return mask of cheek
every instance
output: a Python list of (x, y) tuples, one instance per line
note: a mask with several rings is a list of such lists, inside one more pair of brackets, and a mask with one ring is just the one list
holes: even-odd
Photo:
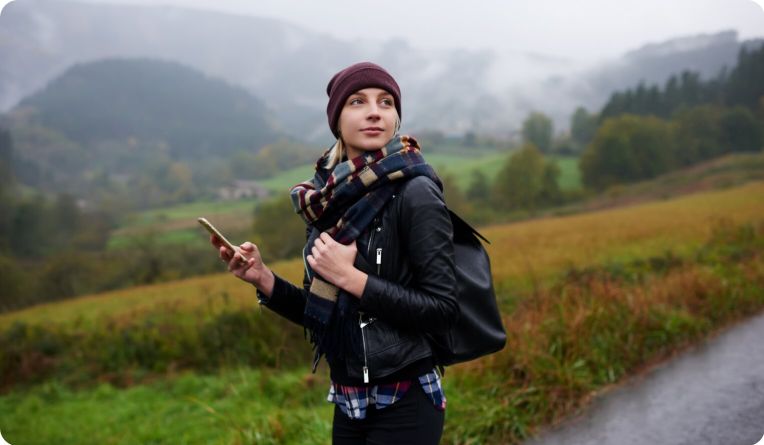
[(392, 133), (394, 133), (397, 120), (397, 113), (393, 113), (385, 117), (386, 125), (387, 129), (388, 127)]
[(349, 109), (345, 109), (341, 114), (338, 121), (338, 125), (341, 129), (351, 127), (359, 120), (359, 118), (356, 113)]

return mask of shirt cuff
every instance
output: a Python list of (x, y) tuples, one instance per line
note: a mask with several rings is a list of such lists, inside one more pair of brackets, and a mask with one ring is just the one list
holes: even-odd
[(272, 272), (274, 276), (274, 283), (271, 295), (270, 297), (263, 293), (260, 289), (256, 287), (256, 293), (259, 304), (267, 306), (271, 299), (280, 292), (282, 292), (285, 284), (283, 279), (274, 272)]

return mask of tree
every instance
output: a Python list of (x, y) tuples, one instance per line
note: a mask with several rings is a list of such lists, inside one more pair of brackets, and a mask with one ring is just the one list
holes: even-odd
[(521, 209), (534, 210), (539, 207), (554, 202), (560, 194), (556, 181), (559, 171), (556, 166), (547, 163), (539, 149), (532, 144), (526, 144), (518, 151), (509, 156), (505, 164), (499, 173), (494, 184), (493, 198), (496, 207), (505, 210), (516, 210)]
[(547, 161), (545, 163), (542, 175), (542, 182), (541, 189), (538, 196), (539, 202), (544, 206), (550, 206), (559, 204), (561, 202), (562, 194), (559, 185), (559, 178), (561, 171), (559, 167), (555, 162)]
[(11, 234), (10, 228), (11, 224), (11, 215), (13, 208), (13, 204), (10, 189), (13, 185), (12, 166), (12, 142), (10, 132), (0, 128), (0, 252), (8, 251)]
[(51, 236), (51, 231), (48, 226), (49, 216), (44, 199), (39, 195), (18, 204), (10, 221), (10, 230), (11, 236), (9, 242), (11, 252), (17, 256), (27, 258), (38, 258), (50, 253), (51, 247), (49, 243)]
[(591, 114), (583, 107), (578, 107), (573, 114), (571, 118), (571, 137), (575, 145), (582, 148), (586, 146), (592, 139), (597, 128), (597, 120), (596, 115)]
[(466, 196), (470, 201), (478, 203), (487, 201), (490, 196), (490, 185), (485, 173), (478, 169), (472, 170), (470, 184), (467, 191)]
[(58, 248), (66, 248), (70, 246), (75, 234), (81, 225), (81, 216), (80, 211), (73, 196), (65, 193), (62, 193), (57, 196), (52, 208), (51, 217), (54, 229), (50, 235), (56, 239)]
[(29, 271), (30, 268), (20, 265), (16, 259), (6, 256), (0, 255), (0, 290), (2, 290), (0, 297), (0, 313), (17, 308), (29, 303), (28, 299), (32, 296), (36, 281), (39, 281), (39, 270)]
[(631, 182), (656, 176), (673, 168), (676, 164), (674, 137), (671, 124), (652, 116), (645, 117), (626, 114), (618, 117), (607, 119), (597, 131), (593, 141), (582, 154), (579, 164), (584, 184), (595, 189), (602, 189), (615, 184)]
[(552, 121), (542, 113), (534, 112), (529, 115), (524, 122), (522, 131), (525, 144), (526, 143), (530, 143), (534, 145), (544, 153), (548, 153), (551, 148), (553, 129)]
[(726, 92), (728, 100), (728, 105), (744, 105), (750, 109), (755, 109), (758, 104), (759, 98), (764, 97), (764, 44), (757, 49), (749, 50), (743, 45), (739, 53), (737, 64), (734, 69), (730, 72), (726, 87)]
[[(52, 255), (46, 262), (39, 272), (40, 278), (41, 298), (45, 301), (61, 300), (85, 293), (95, 291), (94, 283), (103, 272), (93, 261), (89, 261), (85, 254), (71, 251)], [(145, 281), (148, 283), (153, 281)]]
[(2, 194), (3, 190), (11, 184), (13, 180), (13, 170), (12, 166), (13, 148), (10, 131), (0, 128), (0, 194)]
[(720, 123), (723, 144), (726, 152), (749, 152), (762, 150), (762, 128), (753, 113), (749, 109), (739, 106), (731, 109), (725, 110), (721, 116)]
[(722, 154), (724, 150), (720, 122), (721, 108), (709, 105), (705, 105), (682, 110), (673, 117), (676, 131), (677, 161), (679, 166), (687, 166)]

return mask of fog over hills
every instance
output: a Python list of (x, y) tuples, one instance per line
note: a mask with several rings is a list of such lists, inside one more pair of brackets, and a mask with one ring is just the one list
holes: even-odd
[(34, 93), (75, 63), (113, 57), (146, 57), (176, 61), (243, 87), (266, 104), (286, 132), (304, 140), (325, 143), (330, 137), (325, 121), (325, 85), (333, 73), (344, 66), (360, 60), (372, 60), (388, 68), (402, 84), (404, 108), (404, 131), (436, 129), (453, 135), (473, 131), (505, 137), (514, 134), (529, 111), (541, 111), (553, 117), (558, 128), (564, 127), (576, 105), (598, 109), (614, 89), (632, 86), (639, 81), (663, 83), (669, 74), (688, 69), (699, 71), (706, 77), (715, 76), (723, 66), (733, 65), (741, 44), (734, 30), (706, 35), (680, 37), (667, 42), (654, 42), (597, 66), (586, 66), (574, 56), (563, 58), (536, 53), (459, 50), (426, 51), (412, 46), (405, 41), (345, 41), (279, 20), (171, 7), (81, 3), (49, 0), (24, 0), (7, 4), (0, 17), (0, 110), (8, 111), (27, 95)]

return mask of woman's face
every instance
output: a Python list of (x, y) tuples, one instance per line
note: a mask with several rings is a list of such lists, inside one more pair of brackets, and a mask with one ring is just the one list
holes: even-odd
[(393, 137), (398, 116), (393, 96), (385, 90), (378, 88), (365, 88), (350, 95), (343, 106), (339, 119), (340, 134), (347, 150), (348, 160), (356, 157), (364, 152), (380, 149)]

